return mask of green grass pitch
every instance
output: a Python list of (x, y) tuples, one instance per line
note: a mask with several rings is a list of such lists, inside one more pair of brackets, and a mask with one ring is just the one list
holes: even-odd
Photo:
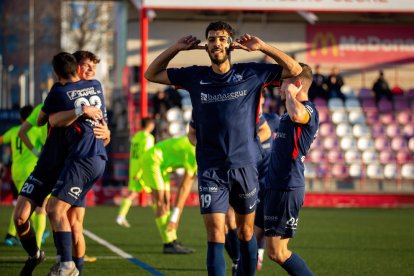
[[(316, 275), (414, 275), (414, 209), (324, 209), (304, 208), (301, 213), (296, 237), (290, 243), (290, 248), (303, 257)], [(132, 207), (128, 216), (132, 227), (128, 229), (119, 227), (114, 223), (118, 208), (114, 206), (100, 206), (87, 208), (85, 228), (139, 260), (166, 275), (206, 275), (205, 267), (206, 251), (206, 236), (202, 219), (197, 208), (188, 208), (184, 211), (178, 235), (183, 244), (196, 249), (196, 253), (191, 255), (163, 255), (161, 242), (155, 224), (151, 208)], [(120, 257), (105, 247), (86, 237), (88, 255), (97, 256), (98, 260), (94, 263), (85, 263), (83, 275), (152, 275), (145, 270), (130, 261)], [(17, 275), (25, 259), (25, 254), (20, 247), (8, 248), (2, 242), (0, 246), (0, 275)], [(35, 270), (34, 275), (46, 275), (54, 260), (55, 249), (54, 249), (51, 236), (43, 246), (49, 259)], [(257, 275), (288, 275), (280, 267), (265, 258), (263, 270), (257, 272)], [(0, 206), (0, 234), (5, 235), (12, 208), (7, 206)], [(227, 256), (227, 274), (230, 275), (230, 262)]]

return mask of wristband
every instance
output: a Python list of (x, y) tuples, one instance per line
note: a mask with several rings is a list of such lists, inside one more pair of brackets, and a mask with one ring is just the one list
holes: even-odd
[(178, 220), (179, 215), (180, 213), (180, 209), (176, 207), (174, 208), (173, 209), (171, 213), (170, 222), (176, 223)]
[(79, 106), (75, 108), (75, 111), (76, 117), (79, 117), (83, 115), (84, 114), (83, 107), (81, 106)]

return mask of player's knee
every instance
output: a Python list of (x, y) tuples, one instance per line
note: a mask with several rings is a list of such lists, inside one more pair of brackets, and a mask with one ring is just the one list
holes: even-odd
[(26, 218), (20, 214), (16, 212), (15, 212), (13, 216), (13, 220), (17, 231), (19, 233), (21, 233), (27, 229), (28, 225), (28, 218)]
[(287, 251), (280, 249), (279, 250), (275, 249), (273, 250), (268, 248), (267, 252), (267, 256), (273, 261), (281, 265), (288, 259), (288, 251)]
[(71, 226), (72, 238), (75, 244), (77, 244), (80, 239), (82, 238), (83, 234), (83, 228), (82, 224), (76, 223), (78, 224), (72, 225)]
[(207, 233), (208, 237), (208, 241), (213, 242), (224, 242), (225, 238), (225, 236), (224, 229), (221, 229), (217, 227), (212, 227), (208, 229)]
[(253, 235), (253, 228), (247, 225), (240, 225), (242, 226), (238, 227), (237, 233), (240, 240), (246, 241), (250, 241), (252, 239)]
[(54, 206), (47, 205), (47, 214), (48, 218), (52, 221), (58, 220), (62, 217), (64, 212), (60, 211)]

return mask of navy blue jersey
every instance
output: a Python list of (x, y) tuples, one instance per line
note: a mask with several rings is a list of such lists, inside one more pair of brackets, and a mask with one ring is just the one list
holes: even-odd
[[(83, 80), (76, 82), (69, 82), (64, 85), (59, 83), (55, 83), (44, 102), (43, 111), (48, 114), (70, 110), (82, 105), (92, 105), (101, 109), (106, 121), (106, 108), (105, 108), (103, 91), (100, 82), (96, 80)], [(107, 158), (106, 151), (104, 147), (104, 143), (102, 139), (97, 139), (93, 133), (93, 129), (95, 125), (94, 121), (83, 116), (80, 116), (72, 125), (66, 128), (66, 141), (68, 148), (68, 154), (67, 158), (71, 159), (78, 158), (82, 158), (100, 155), (106, 160)]]
[(258, 125), (259, 126), (266, 122), (267, 122), (270, 128), (271, 132), (271, 136), (266, 140), (261, 143), (262, 148), (261, 155), (261, 159), (257, 163), (258, 176), (259, 182), (259, 186), (261, 190), (264, 189), (265, 181), (269, 165), (271, 152), (272, 148), (272, 144), (277, 130), (279, 126), (280, 118), (276, 113), (261, 113), (260, 119)]
[[(263, 124), (265, 120), (268, 124), (270, 128), (272, 135), (266, 140), (261, 143), (263, 150), (267, 153), (265, 154), (270, 154), (272, 146), (273, 141), (275, 137), (277, 131), (279, 127), (280, 121), (280, 116), (275, 113), (262, 113), (263, 122)], [(260, 126), (261, 122), (259, 122)]]
[(265, 184), (267, 189), (284, 189), (288, 188), (301, 187), (305, 186), (304, 171), (304, 166), (303, 162), (308, 151), (317, 134), (319, 126), (319, 116), (314, 104), (310, 101), (306, 101), (301, 103), (304, 105), (310, 116), (309, 122), (306, 124), (298, 124), (293, 122), (287, 113), (281, 116), (279, 128), (277, 132), (276, 137), (273, 143), (268, 173)]
[(32, 174), (35, 178), (40, 180), (43, 183), (49, 183), (54, 185), (57, 180), (64, 163), (65, 159), (67, 156), (67, 145), (63, 144), (65, 141), (65, 128), (49, 128), (48, 135), (44, 145), (43, 145), (41, 153)]
[(282, 67), (275, 64), (253, 63), (233, 64), (231, 68), (226, 74), (216, 74), (209, 66), (194, 66), (183, 68), (171, 68), (167, 70), (170, 82), (175, 85), (180, 86), (189, 91), (193, 107), (193, 113), (197, 139), (196, 154), (198, 166), (203, 169), (214, 168), (237, 168), (256, 163), (259, 144), (256, 133), (256, 121), (258, 110), (259, 98), (262, 88), (271, 82), (279, 80), (282, 72)]

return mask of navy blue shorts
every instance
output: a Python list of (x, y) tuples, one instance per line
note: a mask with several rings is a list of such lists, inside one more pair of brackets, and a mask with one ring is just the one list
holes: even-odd
[(57, 176), (51, 176), (47, 174), (39, 175), (33, 172), (28, 178), (23, 185), (23, 186), (19, 194), (35, 202), (38, 207), (42, 206), (45, 199), (51, 192), (57, 180)]
[(278, 236), (289, 238), (294, 237), (298, 222), (299, 216), (299, 211), (304, 201), (305, 187), (298, 187), (298, 188), (286, 190), (275, 190), (267, 189), (265, 190), (264, 211), (264, 228), (265, 236), (271, 237)]
[(52, 195), (66, 202), (75, 207), (86, 207), (86, 195), (99, 178), (101, 178), (104, 172), (106, 161), (100, 156), (94, 156), (92, 157), (73, 160), (69, 160), (66, 162), (64, 167), (55, 186), (52, 191)]
[(264, 188), (260, 187), (260, 189), (258, 193), (258, 197), (256, 205), (256, 211), (254, 225), (262, 229), (264, 228), (264, 200), (265, 192)]
[(258, 173), (255, 165), (252, 165), (235, 169), (213, 169), (199, 170), (198, 175), (198, 183), (201, 214), (218, 213), (227, 213), (230, 204), (234, 208), (235, 212), (242, 215), (251, 213), (255, 211), (258, 189)]

